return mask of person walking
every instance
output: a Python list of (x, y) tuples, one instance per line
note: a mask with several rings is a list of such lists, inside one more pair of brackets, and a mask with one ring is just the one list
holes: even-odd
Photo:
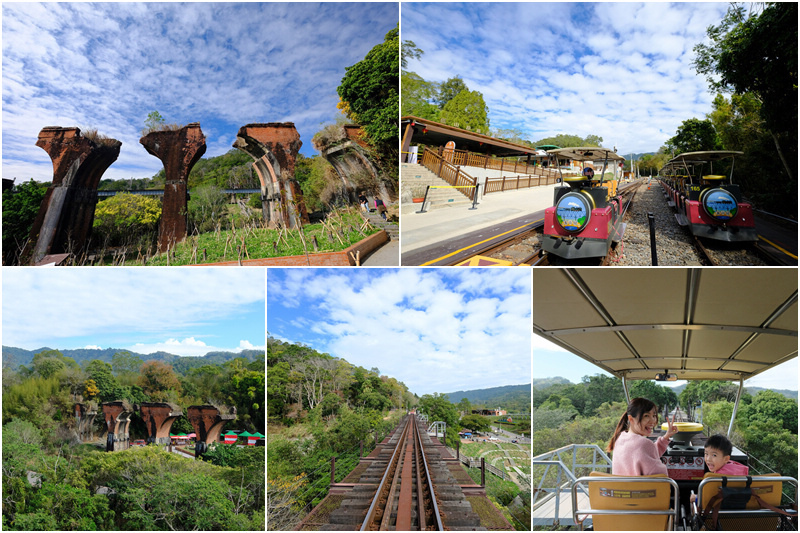
[(384, 220), (387, 220), (387, 209), (384, 203), (380, 198), (376, 196), (375, 199), (375, 206), (381, 216)]

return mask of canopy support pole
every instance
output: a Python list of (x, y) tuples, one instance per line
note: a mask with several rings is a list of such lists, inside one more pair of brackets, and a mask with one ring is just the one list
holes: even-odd
[(627, 384), (626, 376), (624, 374), (622, 377), (622, 383), (625, 396), (627, 404), (630, 404), (630, 397), (628, 389)]
[(743, 380), (740, 376), (739, 381), (739, 385), (735, 402), (732, 415), (727, 433), (727, 437), (730, 439), (735, 418), (737, 413), (740, 400), (743, 389)]

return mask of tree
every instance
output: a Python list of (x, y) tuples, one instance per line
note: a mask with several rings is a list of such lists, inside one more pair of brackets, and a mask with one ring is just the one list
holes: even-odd
[(598, 407), (605, 403), (625, 401), (624, 392), (621, 381), (617, 378), (598, 374), (592, 376), (583, 376), (582, 382), (586, 390), (586, 401), (584, 410), (582, 413), (585, 417), (593, 414)]
[(35, 354), (32, 361), (34, 372), (43, 377), (47, 378), (58, 375), (67, 368), (77, 368), (78, 366), (74, 359), (66, 357), (58, 350), (47, 350)]
[(461, 429), (470, 429), (474, 431), (487, 432), (491, 430), (491, 424), (486, 418), (480, 415), (468, 415), (461, 418), (459, 422)]
[(138, 373), (140, 368), (143, 363), (142, 359), (128, 351), (121, 351), (116, 353), (112, 357), (112, 362), (111, 364), (115, 375), (119, 376), (123, 374), (129, 374)]
[(432, 102), (437, 97), (438, 91), (436, 82), (428, 82), (414, 72), (403, 71), (401, 74), (402, 82), (401, 86), (402, 96), (401, 100), (402, 108), (402, 115), (410, 115), (438, 122), (439, 120), (440, 108)]
[(488, 108), (485, 103), (482, 94), (477, 91), (470, 91), (465, 89), (449, 100), (440, 113), (440, 120), (442, 123), (470, 131), (486, 134), (489, 130)]
[(447, 424), (447, 442), (454, 446), (458, 439), (457, 432), (455, 429), (459, 427), (459, 418), (456, 406), (447, 400), (447, 396), (435, 393), (432, 395), (426, 394), (421, 397), (419, 401), (419, 410), (428, 415), (429, 422), (442, 421)]
[(217, 225), (222, 223), (227, 212), (227, 208), (228, 198), (219, 187), (212, 185), (204, 185), (194, 190), (188, 203), (189, 221), (191, 228), (190, 233), (195, 230), (199, 233), (203, 233), (213, 231)]
[(404, 70), (407, 66), (408, 59), (414, 59), (419, 60), (424, 52), (416, 46), (414, 42), (410, 40), (402, 40), (401, 57), (401, 66)]
[(4, 264), (16, 264), (18, 260), (18, 255), (29, 236), (34, 221), (39, 212), (41, 204), (47, 190), (47, 185), (30, 180), (19, 184), (10, 189), (3, 191), (2, 196), (2, 243)]
[(98, 396), (100, 392), (99, 388), (97, 387), (96, 383), (93, 379), (89, 379), (85, 381), (85, 385), (83, 395), (85, 399), (91, 400)]
[(161, 204), (159, 199), (153, 197), (126, 193), (119, 193), (114, 196), (99, 202), (95, 211), (95, 218), (93, 224), (93, 228), (96, 233), (96, 239), (108, 244), (131, 243), (136, 239), (149, 234), (154, 234), (161, 216)]
[(464, 416), (471, 414), (472, 407), (470, 401), (466, 398), (462, 398), (458, 404), (458, 409), (460, 413)]
[(111, 365), (101, 360), (95, 359), (88, 363), (86, 367), (86, 372), (94, 383), (99, 391), (98, 395), (101, 402), (105, 402), (114, 401), (122, 399), (122, 392), (116, 379), (113, 374)]
[(337, 93), (349, 108), (349, 117), (362, 126), (367, 140), (376, 150), (382, 159), (396, 161), (398, 138), (399, 94), (398, 60), (399, 52), (399, 28), (394, 28), (387, 33), (382, 43), (373, 47), (363, 60), (345, 69), (346, 73), (337, 89)]
[(631, 398), (638, 397), (646, 398), (655, 403), (659, 412), (663, 412), (665, 407), (670, 407), (677, 406), (678, 402), (677, 396), (672, 389), (655, 383), (649, 380), (636, 380), (630, 387), (629, 393)]
[(753, 398), (750, 404), (742, 407), (741, 414), (752, 423), (761, 420), (773, 420), (777, 422), (785, 429), (792, 433), (797, 433), (798, 425), (797, 426), (798, 402), (794, 399), (788, 398), (777, 392), (770, 390), (763, 390), (758, 392)]
[(144, 136), (151, 132), (157, 131), (165, 125), (165, 120), (158, 111), (151, 111), (147, 116), (144, 122), (145, 126), (140, 133)]
[(180, 382), (175, 374), (171, 365), (158, 361), (151, 360), (146, 362), (141, 366), (138, 384), (146, 394), (150, 397), (152, 401), (167, 401), (170, 397), (170, 390), (179, 394), (182, 390)]
[(698, 73), (705, 75), (712, 91), (734, 92), (738, 94), (753, 93), (762, 104), (760, 111), (774, 140), (775, 146), (789, 179), (793, 180), (794, 174), (788, 163), (797, 159), (797, 4), (777, 2), (766, 4), (760, 14), (750, 13), (745, 17), (745, 6), (732, 4), (719, 25), (709, 27), (707, 32), (712, 44), (699, 44), (694, 47), (696, 55), (694, 66)]
[(444, 109), (446, 105), (463, 91), (469, 91), (468, 87), (460, 76), (456, 76), (447, 79), (446, 81), (439, 84), (438, 94), (435, 99), (437, 104), (440, 109)]
[(702, 120), (695, 118), (691, 118), (683, 121), (681, 126), (677, 130), (676, 135), (667, 141), (667, 146), (677, 154), (679, 153), (712, 150), (716, 150), (720, 147), (716, 132), (713, 125), (710, 120)]

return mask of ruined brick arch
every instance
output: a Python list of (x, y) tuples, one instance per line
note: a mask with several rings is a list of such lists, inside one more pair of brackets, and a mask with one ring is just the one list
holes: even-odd
[(39, 211), (30, 231), (28, 243), (20, 254), (20, 264), (36, 264), (47, 255), (63, 253), (77, 253), (88, 244), (97, 202), (97, 188), (104, 172), (115, 162), (119, 155), (122, 142), (108, 138), (91, 139), (82, 135), (78, 127), (48, 126), (40, 131), (36, 144), (47, 152), (53, 164), (53, 180), (42, 201)]
[(117, 451), (126, 449), (130, 447), (129, 428), (130, 419), (134, 411), (130, 403), (124, 400), (102, 403), (102, 409), (107, 430), (106, 451)]
[(246, 125), (240, 128), (233, 146), (250, 155), (254, 161), (253, 165), (261, 183), (262, 215), (265, 222), (272, 224), (279, 223), (285, 227), (296, 228), (309, 222), (308, 216), (301, 189), (294, 177), (295, 161), (302, 143), (293, 123), (255, 123)]
[(188, 193), (187, 184), (190, 171), (206, 151), (206, 139), (198, 123), (191, 123), (177, 130), (155, 131), (141, 137), (139, 141), (149, 153), (162, 161), (165, 171), (165, 188), (162, 203), (162, 215), (159, 227), (159, 252), (165, 251), (186, 238), (188, 226)]
[(170, 444), (171, 440), (169, 433), (171, 427), (174, 421), (179, 417), (183, 415), (182, 409), (175, 404), (164, 402), (143, 402), (138, 408), (141, 417), (145, 424), (148, 434), (147, 443), (164, 444)]
[[(355, 203), (357, 195), (362, 191), (378, 196), (385, 202), (397, 200), (397, 189), (388, 187), (380, 177), (379, 172), (368, 156), (369, 146), (363, 139), (363, 132), (359, 125), (350, 124), (341, 126), (338, 137), (331, 144), (312, 141), (321, 154), (333, 167), (345, 186), (346, 193), (351, 203)], [(358, 184), (362, 174), (368, 177), (375, 185), (368, 187)]]

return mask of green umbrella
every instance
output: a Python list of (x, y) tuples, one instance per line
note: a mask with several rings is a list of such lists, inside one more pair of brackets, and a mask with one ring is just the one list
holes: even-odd
[(266, 437), (262, 434), (258, 432), (254, 433), (251, 436), (262, 438)]
[(245, 431), (241, 433), (240, 432), (239, 437), (247, 437), (254, 436), (254, 435), (246, 431)]

